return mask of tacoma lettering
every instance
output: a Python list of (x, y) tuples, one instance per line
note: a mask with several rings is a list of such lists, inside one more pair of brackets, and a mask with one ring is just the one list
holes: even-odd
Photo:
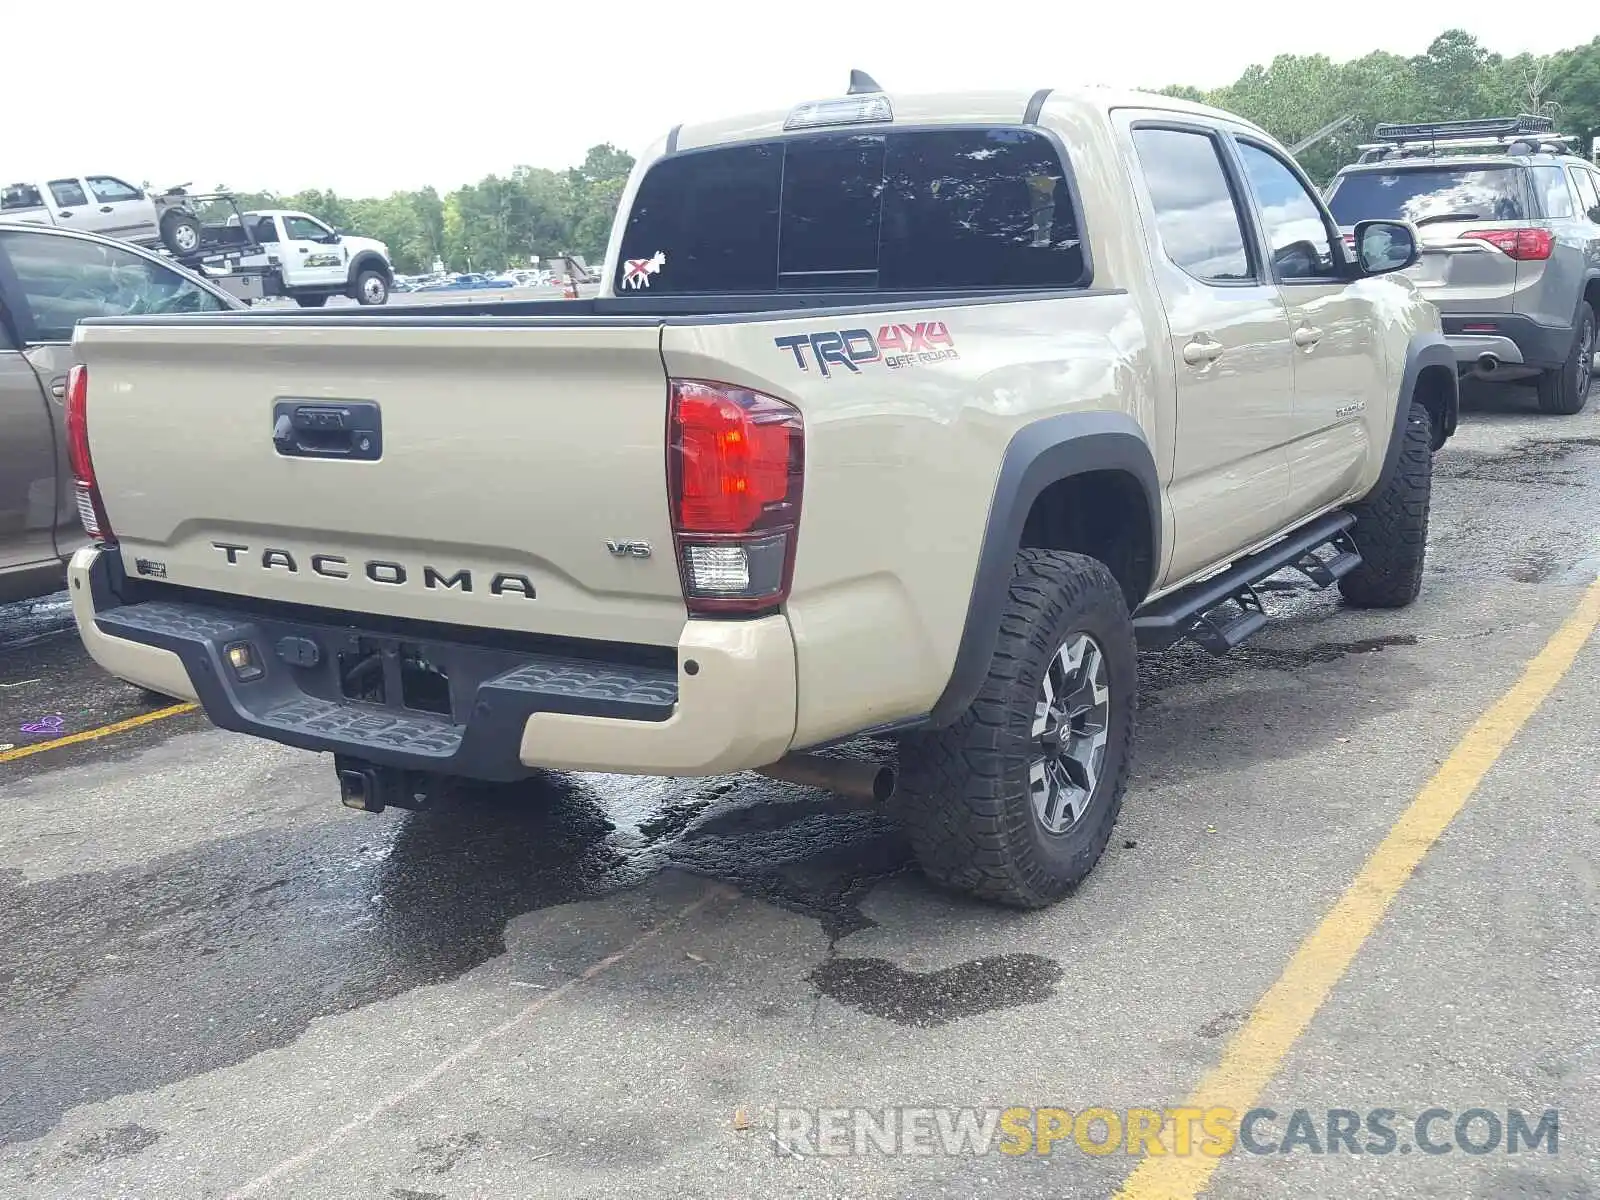
[(431, 566), (425, 566), (423, 570), (424, 576), (424, 586), (430, 589), (439, 588), (451, 589), (458, 586), (465, 592), (472, 592), (472, 582), (470, 570), (465, 569), (459, 570), (454, 575), (447, 577)]
[(339, 570), (327, 569), (325, 564), (331, 564), (347, 565), (347, 560), (341, 556), (334, 555), (314, 554), (310, 558), (312, 572), (331, 578), (349, 578), (349, 572)]
[(533, 585), (528, 577), (518, 574), (510, 574), (502, 573), (494, 576), (490, 586), (491, 593), (497, 595), (504, 594), (508, 591), (517, 591), (528, 599), (536, 599), (536, 594)]
[[(420, 568), (422, 586), (428, 589), (471, 593), (475, 591), (473, 574), (470, 568), (445, 569), (424, 563)], [(416, 579), (415, 570), (402, 563), (390, 560), (369, 560), (360, 564), (360, 573), (367, 581), (388, 586), (403, 586)], [(538, 596), (531, 577), (522, 574), (502, 572), (492, 576), (489, 590), (492, 595), (518, 595), (531, 600)], [(308, 556), (310, 572), (328, 579), (344, 580), (352, 578), (350, 559), (338, 554), (316, 553)], [(281, 547), (266, 547), (259, 552), (261, 569), (300, 574), (299, 560), (294, 552)], [(211, 543), (214, 548), (221, 551), (230, 565), (248, 565), (244, 556), (252, 552), (249, 544), (218, 542)], [(647, 543), (638, 543), (646, 556), (649, 552)], [(633, 554), (634, 543), (625, 543)]]

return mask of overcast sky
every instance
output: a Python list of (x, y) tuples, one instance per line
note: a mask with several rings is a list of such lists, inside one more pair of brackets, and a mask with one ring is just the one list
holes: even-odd
[(444, 4), (418, 0), (279, 0), (172, 6), (94, 0), (78, 6), (12, 3), (0, 19), (6, 120), (0, 143), (0, 180), (101, 172), (161, 186), (182, 182), (287, 192), (315, 186), (361, 196), (432, 184), (444, 191), (520, 164), (560, 168), (578, 162), (588, 146), (608, 140), (633, 151), (675, 124), (841, 93), (851, 67), (865, 68), (889, 91), (1108, 84), (1217, 86), (1279, 53), (1324, 53), (1345, 60), (1375, 49), (1418, 54), (1447, 24), (1466, 29), (1500, 53), (1549, 52), (1588, 37), (1556, 22), (1510, 19), (1504, 2), (1457, 0), (1449, 6), (1354, 0), (1323, 7), (1248, 0), (1199, 5), (1163, 0), (1086, 4), (926, 0), (814, 0), (782, 4), (717, 0), (483, 0)]

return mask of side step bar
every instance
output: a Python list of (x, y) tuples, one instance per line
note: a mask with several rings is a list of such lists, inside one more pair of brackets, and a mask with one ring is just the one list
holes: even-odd
[(1362, 561), (1349, 534), (1356, 518), (1343, 511), (1326, 515), (1214, 575), (1190, 585), (1139, 610), (1133, 622), (1140, 649), (1163, 649), (1187, 637), (1215, 654), (1224, 654), (1264, 627), (1268, 619), (1254, 585), (1285, 568), (1295, 568), (1319, 587), (1329, 587), (1359, 566)]

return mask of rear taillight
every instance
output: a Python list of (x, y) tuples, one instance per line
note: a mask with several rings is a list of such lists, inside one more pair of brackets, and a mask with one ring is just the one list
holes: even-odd
[(1546, 260), (1552, 255), (1553, 237), (1549, 231), (1537, 228), (1514, 229), (1473, 230), (1462, 234), (1462, 238), (1485, 241), (1515, 260)]
[(89, 446), (86, 408), (88, 384), (87, 367), (75, 364), (69, 370), (66, 390), (65, 419), (69, 461), (74, 478), (77, 508), (83, 527), (90, 537), (108, 544), (114, 538), (95, 477)]
[(772, 609), (786, 600), (791, 585), (803, 479), (803, 425), (800, 412), (788, 403), (750, 389), (719, 383), (680, 379), (671, 381), (667, 476), (677, 555), (688, 609), (693, 616)]

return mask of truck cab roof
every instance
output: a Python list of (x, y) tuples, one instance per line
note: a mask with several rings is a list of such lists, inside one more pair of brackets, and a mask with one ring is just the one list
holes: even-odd
[(1127, 89), (1084, 85), (1070, 88), (1009, 89), (914, 93), (881, 92), (892, 110), (892, 121), (859, 125), (815, 126), (802, 130), (784, 128), (798, 105), (844, 99), (848, 96), (802, 98), (788, 108), (759, 111), (713, 121), (680, 125), (655, 148), (656, 153), (683, 151), (825, 129), (876, 128), (927, 125), (988, 125), (1023, 124), (1048, 105), (1061, 119), (1070, 121), (1074, 113), (1102, 115), (1112, 109), (1136, 107), (1178, 112), (1260, 131), (1258, 126), (1216, 108), (1172, 96)]

